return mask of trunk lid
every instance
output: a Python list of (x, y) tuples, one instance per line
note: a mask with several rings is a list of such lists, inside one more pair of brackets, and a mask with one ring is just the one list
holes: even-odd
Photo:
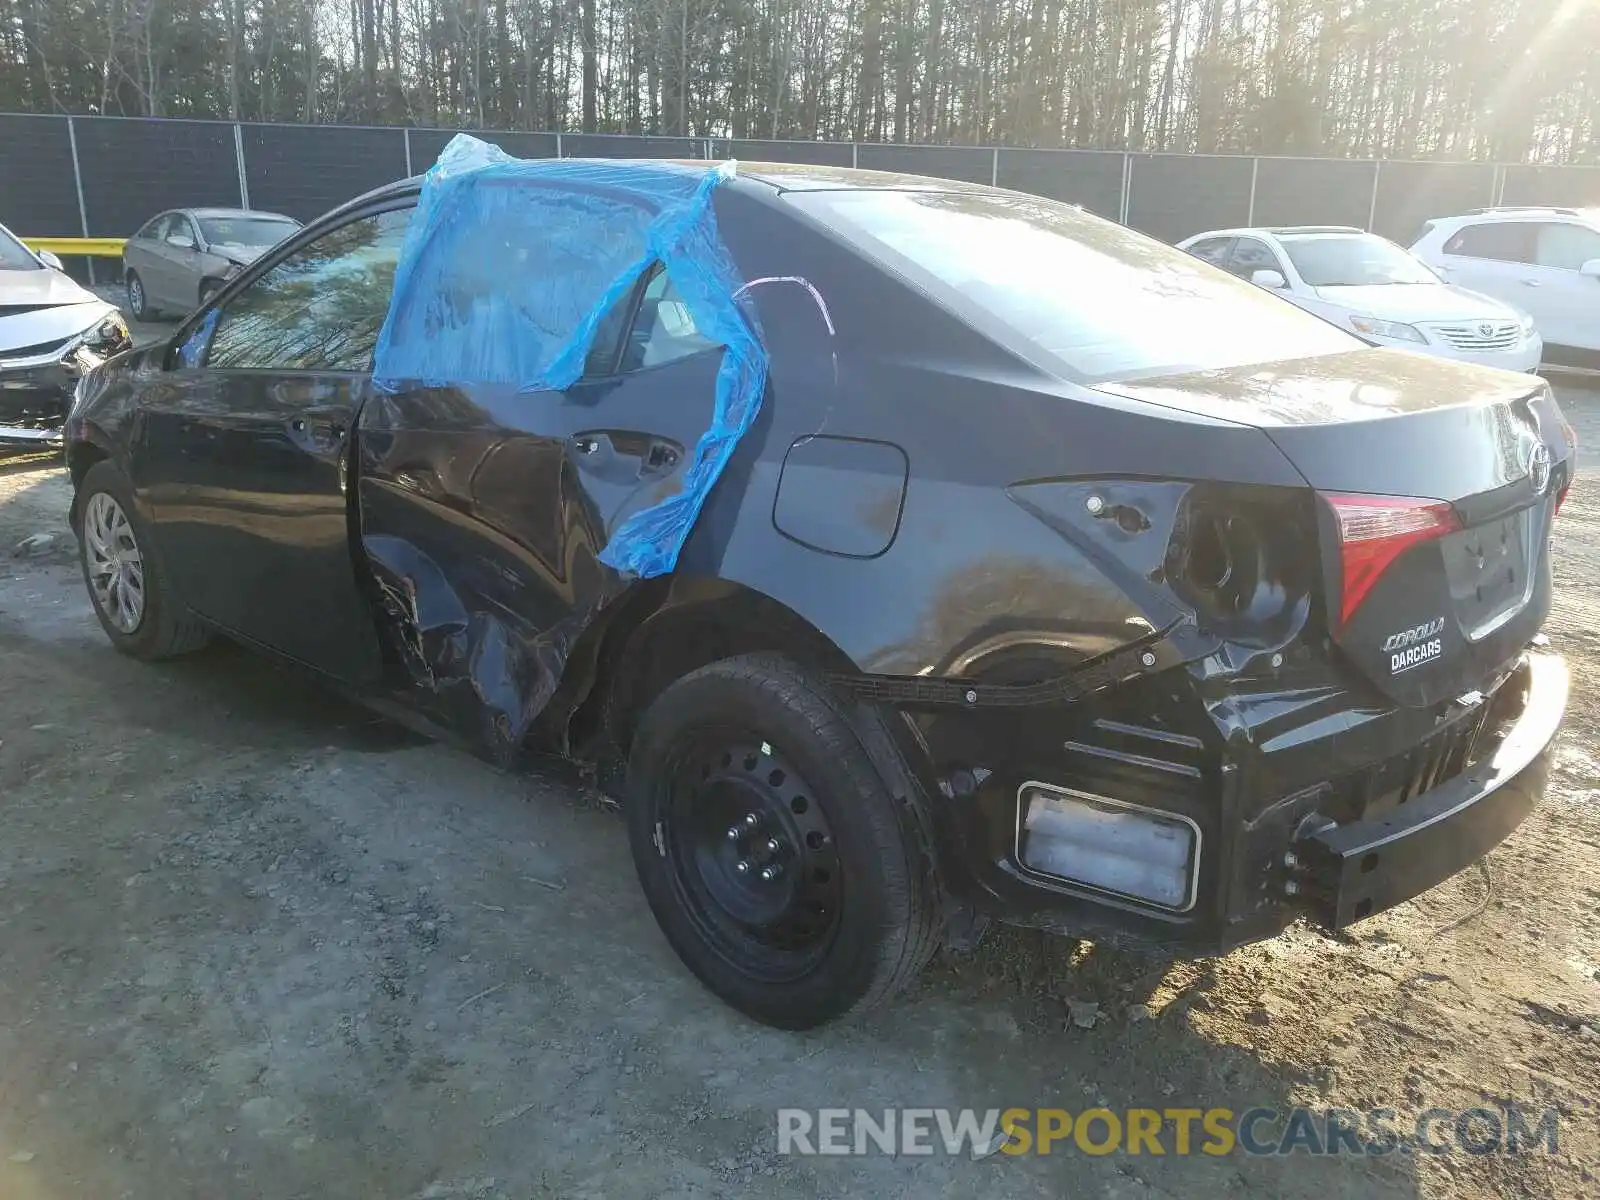
[[(1473, 691), (1493, 677), (1535, 635), (1550, 610), (1551, 584), (1548, 545), (1557, 499), (1571, 477), (1574, 452), (1568, 428), (1544, 380), (1534, 377), (1376, 348), (1336, 355), (1103, 385), (1115, 394), (1257, 426), (1271, 438), (1319, 496), (1319, 548), (1331, 635), (1346, 657), (1397, 704), (1429, 705)], [(1351, 556), (1349, 534), (1382, 527), (1383, 497), (1431, 500), (1442, 520), (1422, 533), (1388, 543), (1399, 552), (1382, 559), (1357, 604), (1346, 604), (1352, 579), (1365, 568)]]

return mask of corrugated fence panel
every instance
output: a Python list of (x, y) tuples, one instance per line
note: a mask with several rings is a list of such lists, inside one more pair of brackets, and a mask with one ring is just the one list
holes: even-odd
[(1600, 206), (1600, 167), (1516, 165), (1507, 167), (1501, 203), (1508, 205), (1547, 205), (1571, 207)]
[(32, 115), (0, 115), (0, 222), (20, 236), (82, 236), (67, 123), (64, 118)]
[(466, 132), (479, 139), (496, 145), (515, 157), (528, 159), (556, 157), (557, 139), (554, 134), (519, 131), (489, 131), (438, 129), (410, 129), (409, 134), (411, 149), (411, 165), (413, 173), (420, 175), (433, 165), (449, 141), (459, 132)]
[(229, 123), (128, 118), (78, 118), (74, 120), (90, 236), (129, 236), (151, 217), (167, 208), (208, 206), (237, 207), (241, 204), (233, 126)]
[(1243, 225), (1248, 218), (1252, 165), (1249, 157), (1217, 157), (1175, 154), (1134, 154), (1130, 182), (1128, 225), (1169, 242), (1212, 229)]
[(1311, 225), (1346, 225), (1365, 229), (1370, 218), (1376, 169), (1375, 162), (1263, 157), (1258, 162), (1252, 223), (1258, 226)]
[(1120, 219), (1122, 186), (1125, 155), (1119, 152), (1062, 150), (1002, 149), (999, 154), (998, 179), (999, 186), (1080, 205), (1087, 210), (1114, 220)]
[(716, 139), (713, 144), (713, 156), (719, 159), (733, 159), (751, 162), (765, 162), (850, 167), (853, 160), (852, 144), (779, 140), (743, 139)]
[(1492, 165), (1398, 161), (1385, 161), (1380, 165), (1373, 231), (1407, 246), (1420, 234), (1424, 220), (1430, 218), (1457, 214), (1492, 204), (1496, 169)]
[(404, 132), (398, 128), (267, 125), (244, 125), (242, 131), (250, 203), (253, 209), (279, 212), (307, 221), (369, 190), (405, 176)]
[(705, 140), (700, 138), (590, 134), (563, 134), (561, 140), (561, 152), (564, 157), (597, 158), (644, 158), (699, 159), (705, 156)]
[(988, 149), (953, 147), (896, 145), (872, 143), (857, 145), (857, 166), (861, 168), (989, 184), (994, 171), (994, 152)]

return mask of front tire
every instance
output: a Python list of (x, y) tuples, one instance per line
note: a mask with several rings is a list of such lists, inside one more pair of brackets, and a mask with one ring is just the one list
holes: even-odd
[[(787, 1029), (811, 1028), (890, 998), (910, 983), (935, 951), (940, 927), (931, 848), (914, 798), (888, 780), (879, 765), (889, 741), (872, 715), (854, 720), (822, 682), (779, 655), (758, 654), (715, 662), (674, 682), (646, 710), (634, 737), (628, 765), (627, 803), (630, 843), (642, 886), (662, 931), (691, 971), (725, 1002), (763, 1023)], [(877, 760), (866, 746), (876, 732)]]
[(147, 662), (171, 658), (198, 650), (210, 640), (209, 629), (185, 608), (171, 589), (136, 510), (127, 481), (112, 463), (106, 460), (92, 465), (79, 485), (77, 498), (79, 559), (85, 582), (99, 622), (117, 651)]

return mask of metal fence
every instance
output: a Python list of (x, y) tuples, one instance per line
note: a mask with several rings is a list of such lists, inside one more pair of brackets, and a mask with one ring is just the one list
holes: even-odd
[[(1074, 203), (1169, 241), (1211, 228), (1257, 224), (1334, 224), (1358, 226), (1407, 242), (1427, 217), (1498, 204), (1600, 204), (1600, 167), (1512, 165), (785, 141), (469, 130), (521, 157), (675, 157), (811, 163), (905, 172), (993, 184)], [(162, 208), (208, 205), (254, 207), (308, 219), (368, 189), (427, 168), (456, 130), (237, 123), (193, 120), (0, 114), (0, 221), (22, 236), (125, 237)]]

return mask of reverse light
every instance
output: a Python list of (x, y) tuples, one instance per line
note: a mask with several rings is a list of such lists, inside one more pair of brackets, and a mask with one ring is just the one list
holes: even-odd
[(1385, 571), (1408, 549), (1460, 530), (1461, 524), (1452, 506), (1445, 502), (1422, 498), (1335, 494), (1322, 497), (1332, 508), (1338, 526), (1342, 580), (1341, 585), (1340, 628), (1347, 623)]

